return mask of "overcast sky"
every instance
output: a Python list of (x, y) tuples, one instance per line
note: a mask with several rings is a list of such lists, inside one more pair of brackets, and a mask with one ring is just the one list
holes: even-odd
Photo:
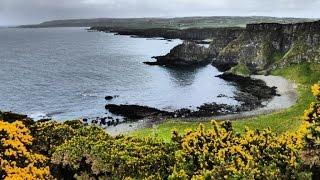
[(61, 19), (80, 18), (113, 17), (166, 17), (189, 16), (250, 16), (254, 15), (259, 16), (297, 17), (305, 17), (320, 18), (320, 0), (0, 0), (0, 25), (8, 25), (29, 24), (38, 23), (49, 20)]

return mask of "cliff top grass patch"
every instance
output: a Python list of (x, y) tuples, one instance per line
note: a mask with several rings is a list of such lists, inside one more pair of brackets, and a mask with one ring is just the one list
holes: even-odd
[(251, 72), (250, 71), (247, 66), (246, 66), (242, 64), (239, 64), (233, 67), (229, 70), (231, 73), (237, 74), (245, 76), (249, 76)]

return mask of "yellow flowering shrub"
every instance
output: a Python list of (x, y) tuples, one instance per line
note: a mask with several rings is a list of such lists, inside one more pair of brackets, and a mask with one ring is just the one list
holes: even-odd
[(75, 134), (76, 129), (78, 129), (84, 126), (82, 122), (80, 121), (69, 121), (63, 122), (49, 121), (45, 121), (43, 122), (37, 122), (33, 124), (30, 128), (32, 135), (34, 138), (32, 146), (32, 149), (37, 152), (38, 152), (47, 156), (51, 156), (57, 146), (61, 145), (66, 141), (72, 138)]
[(310, 127), (308, 129), (308, 131), (305, 138), (306, 138), (307, 147), (310, 148), (320, 149), (320, 84), (316, 84), (312, 86), (312, 92), (316, 99), (316, 101), (311, 103), (309, 107), (304, 113), (303, 119), (310, 124)]
[(308, 167), (308, 168), (312, 173), (313, 178), (319, 178), (320, 176), (320, 83), (313, 85), (311, 89), (313, 94), (314, 95), (316, 100), (310, 104), (309, 108), (305, 110), (303, 118), (304, 121), (308, 123), (308, 126), (307, 131), (305, 135), (305, 148), (303, 152), (302, 153), (303, 164)]
[(180, 150), (176, 151), (176, 162), (173, 174), (170, 177), (170, 179), (227, 179), (234, 178), (239, 179), (243, 178), (248, 179), (257, 179), (289, 177), (295, 177), (298, 169), (300, 159), (298, 149), (302, 147), (303, 130), (296, 133), (282, 135), (278, 136), (269, 129), (253, 131), (247, 128), (244, 134), (235, 134), (232, 130), (231, 123), (226, 122), (221, 125), (213, 121), (213, 128), (206, 131), (202, 125), (197, 130), (189, 131), (181, 137), (175, 132), (173, 139), (181, 146)]
[(0, 179), (7, 179), (18, 180), (22, 179), (26, 180), (31, 179), (51, 179), (49, 167), (45, 165), (47, 160), (45, 156), (39, 154), (33, 153), (30, 149), (31, 144), (33, 139), (28, 128), (20, 121), (16, 121), (11, 123), (0, 120)]
[(143, 139), (124, 136), (113, 137), (107, 134), (104, 129), (94, 126), (89, 126), (77, 130), (76, 134), (73, 138), (57, 148), (51, 159), (54, 164), (61, 167), (60, 171), (63, 172), (69, 171), (70, 175), (78, 179), (131, 179), (141, 179), (145, 178), (150, 179), (166, 179), (168, 175), (172, 172), (172, 168), (174, 163), (174, 154), (175, 150), (173, 144), (169, 143), (164, 143), (163, 141), (149, 138)]

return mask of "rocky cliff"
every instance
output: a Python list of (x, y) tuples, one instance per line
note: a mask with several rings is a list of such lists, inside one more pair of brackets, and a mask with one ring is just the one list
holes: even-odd
[(210, 52), (210, 49), (199, 45), (194, 42), (190, 41), (185, 41), (184, 43), (177, 46), (172, 49), (167, 55), (163, 56), (160, 56), (152, 57), (156, 59), (156, 62), (145, 62), (145, 64), (154, 65), (159, 65), (171, 67), (177, 67), (196, 66), (205, 65), (211, 63), (213, 53)]
[[(178, 37), (186, 39), (198, 40), (205, 39), (210, 39), (211, 43), (208, 49), (197, 48), (195, 44), (182, 45), (175, 48), (166, 56), (158, 57), (158, 61), (165, 61), (166, 64), (182, 65), (184, 63), (175, 63), (185, 61), (189, 63), (194, 59), (196, 64), (202, 60), (206, 62), (211, 61), (213, 65), (221, 71), (244, 69), (246, 72), (256, 74), (266, 74), (269, 70), (273, 68), (286, 66), (294, 63), (311, 62), (320, 63), (320, 21), (310, 22), (290, 24), (267, 23), (253, 24), (248, 24), (245, 29), (220, 28), (210, 29), (191, 29), (180, 31), (164, 34), (163, 37)], [(173, 61), (173, 59), (178, 59), (181, 61)]]
[[(255, 74), (264, 74), (273, 68), (286, 66), (293, 63), (308, 62), (313, 62), (320, 63), (320, 21), (311, 22), (288, 24), (270, 23), (248, 24), (245, 29), (239, 28), (210, 28), (172, 29), (163, 28), (153, 29), (126, 29), (99, 27), (93, 27), (91, 30), (110, 32), (115, 32), (121, 35), (132, 35), (142, 37), (161, 37), (169, 39), (173, 39), (177, 38), (188, 41), (174, 48), (170, 53), (165, 56), (154, 57), (158, 60), (155, 62), (147, 62), (147, 64), (152, 64), (172, 66), (201, 65), (210, 62), (221, 71), (225, 71), (230, 70), (235, 71), (239, 70)], [(208, 49), (201, 46), (197, 45), (196, 41), (209, 39), (211, 43)]]
[(269, 69), (281, 66), (285, 66), (293, 63), (308, 62), (312, 61), (313, 62), (320, 63), (320, 21), (312, 22), (290, 24), (264, 23), (256, 24), (248, 24), (245, 31), (221, 50), (218, 56), (213, 59), (213, 65), (218, 66), (225, 66), (225, 70), (237, 65), (238, 66), (244, 66), (252, 73), (264, 73)]

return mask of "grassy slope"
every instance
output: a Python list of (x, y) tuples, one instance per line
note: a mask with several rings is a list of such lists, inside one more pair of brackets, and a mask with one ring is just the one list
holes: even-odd
[[(273, 71), (272, 74), (275, 75), (282, 76), (295, 82), (298, 86), (298, 91), (299, 97), (298, 101), (295, 105), (288, 109), (284, 111), (273, 113), (268, 115), (264, 115), (253, 118), (245, 119), (237, 121), (233, 121), (233, 125), (236, 131), (242, 132), (246, 126), (253, 129), (262, 129), (270, 127), (274, 131), (280, 133), (287, 131), (293, 131), (297, 129), (301, 123), (300, 118), (310, 102), (313, 101), (313, 97), (310, 91), (310, 86), (320, 80), (320, 64), (313, 64), (305, 63), (298, 65), (293, 65), (289, 67)], [(186, 122), (175, 120), (169, 120), (164, 123), (158, 125), (156, 129), (148, 128), (137, 131), (131, 134), (134, 136), (143, 137), (152, 136), (156, 136), (165, 140), (169, 141), (171, 137), (171, 133), (174, 128), (180, 133), (184, 133), (186, 129), (192, 129), (197, 128), (200, 123), (196, 122)], [(210, 122), (205, 122), (201, 124), (203, 124), (206, 126), (210, 126)]]

